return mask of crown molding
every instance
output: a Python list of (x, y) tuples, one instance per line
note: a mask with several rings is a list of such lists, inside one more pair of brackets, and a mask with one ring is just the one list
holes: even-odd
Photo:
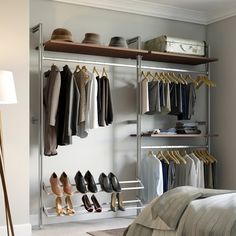
[(179, 8), (166, 5), (149, 2), (142, 0), (128, 0), (130, 1), (124, 0), (115, 1), (107, 0), (53, 0), (49, 1), (55, 1), (60, 2), (80, 5), (99, 8), (117, 11), (130, 13), (143, 15), (162, 18), (181, 21), (202, 24), (206, 24), (207, 20), (206, 16), (202, 12)]
[(212, 14), (208, 16), (207, 25), (223, 20), (231, 17), (236, 16), (236, 9), (230, 9), (229, 11), (221, 12), (215, 13), (217, 14)]
[(236, 15), (236, 9), (231, 9), (226, 12), (215, 12), (212, 14), (208, 14), (202, 11), (197, 11), (176, 7), (171, 6), (152, 2), (148, 2), (144, 0), (121, 0), (117, 1), (105, 0), (48, 0), (50, 1), (54, 1), (66, 3), (92, 7), (111, 10), (130, 13), (161, 18), (186, 22), (196, 23), (198, 24), (207, 25)]

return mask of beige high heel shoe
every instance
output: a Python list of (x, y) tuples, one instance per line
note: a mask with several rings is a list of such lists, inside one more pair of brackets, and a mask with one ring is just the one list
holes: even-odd
[(70, 196), (66, 196), (65, 200), (66, 204), (66, 215), (67, 215), (71, 216), (75, 214), (75, 211), (73, 207), (72, 201)]
[(56, 205), (56, 212), (58, 216), (61, 216), (65, 214), (65, 212), (62, 206), (62, 198), (60, 197), (56, 197), (56, 201), (55, 199)]

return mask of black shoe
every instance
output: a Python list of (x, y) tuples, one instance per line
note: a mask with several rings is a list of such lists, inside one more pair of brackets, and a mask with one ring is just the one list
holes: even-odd
[(82, 196), (82, 200), (85, 208), (88, 212), (92, 212), (93, 210), (92, 204), (91, 204), (87, 195), (86, 194)]
[(125, 211), (125, 208), (123, 202), (123, 197), (121, 192), (120, 192), (116, 194), (118, 202), (118, 210), (123, 211)]
[(91, 198), (92, 201), (96, 212), (101, 212), (102, 210), (102, 209), (98, 201), (95, 196), (96, 195), (92, 195)]
[(108, 177), (110, 180), (112, 187), (115, 192), (121, 192), (121, 187), (117, 178), (111, 171), (108, 176)]
[(113, 189), (110, 181), (108, 177), (103, 173), (101, 173), (99, 177), (99, 182), (102, 190), (109, 193), (113, 192)]
[(84, 178), (81, 173), (82, 172), (78, 171), (74, 178), (76, 185), (77, 190), (81, 193), (86, 193), (88, 191), (86, 185)]
[(90, 172), (91, 171), (87, 171), (84, 177), (84, 179), (85, 179), (87, 183), (87, 187), (90, 192), (95, 193), (98, 191), (97, 188), (96, 184), (92, 175)]

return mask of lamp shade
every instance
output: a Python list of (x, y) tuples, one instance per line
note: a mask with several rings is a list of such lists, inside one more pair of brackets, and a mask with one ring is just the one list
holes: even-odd
[(8, 104), (17, 103), (17, 100), (16, 95), (14, 82), (13, 77), (13, 73), (9, 71), (0, 70), (0, 104)]

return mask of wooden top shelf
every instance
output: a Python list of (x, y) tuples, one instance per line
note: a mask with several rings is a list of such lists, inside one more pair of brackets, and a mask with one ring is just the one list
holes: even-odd
[(44, 47), (45, 51), (51, 51), (83, 54), (100, 56), (131, 59), (136, 59), (137, 55), (141, 55), (143, 60), (152, 61), (164, 62), (180, 64), (195, 65), (203, 64), (219, 60), (215, 58), (210, 58), (193, 56), (178, 54), (159, 52), (153, 52), (155, 51), (150, 52), (145, 50), (141, 50), (125, 48), (114, 47), (97, 45), (93, 44), (87, 44), (67, 42), (63, 42), (54, 40), (52, 40), (45, 42)]
[[(143, 137), (160, 138), (178, 138), (176, 137), (181, 138), (197, 138), (216, 137), (220, 136), (217, 134), (144, 134), (140, 135)], [(136, 137), (138, 135), (134, 134), (129, 135), (132, 137)]]

